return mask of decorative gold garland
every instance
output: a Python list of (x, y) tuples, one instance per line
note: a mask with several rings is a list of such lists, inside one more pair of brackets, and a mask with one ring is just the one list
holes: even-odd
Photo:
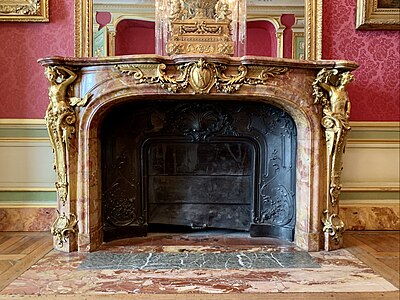
[(175, 93), (185, 90), (189, 87), (197, 94), (209, 94), (211, 90), (214, 86), (218, 92), (227, 93), (233, 93), (239, 90), (245, 84), (251, 85), (266, 84), (269, 78), (286, 73), (289, 69), (285, 67), (267, 67), (263, 68), (258, 71), (258, 76), (254, 77), (248, 77), (248, 67), (244, 65), (238, 66), (238, 73), (234, 75), (228, 76), (223, 71), (227, 69), (225, 65), (208, 62), (202, 57), (196, 62), (191, 62), (178, 66), (179, 74), (167, 74), (167, 65), (162, 63), (157, 66), (156, 72), (156, 76), (146, 76), (138, 64), (126, 64), (116, 65), (115, 69), (120, 72), (134, 78), (138, 84), (160, 84), (160, 86), (170, 92)]

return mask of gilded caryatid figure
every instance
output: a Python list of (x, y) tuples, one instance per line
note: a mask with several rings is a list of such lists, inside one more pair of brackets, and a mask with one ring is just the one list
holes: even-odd
[(341, 74), (335, 69), (332, 70), (322, 69), (318, 74), (313, 84), (314, 94), (316, 98), (315, 102), (323, 105), (323, 115), (321, 123), (325, 129), (325, 136), (327, 144), (328, 172), (328, 178), (330, 178), (330, 185), (329, 189), (331, 205), (336, 206), (341, 189), (341, 184), (340, 180), (342, 168), (342, 158), (345, 148), (347, 132), (350, 130), (349, 121), (350, 109), (351, 107), (349, 98), (345, 87), (353, 80), (353, 75), (349, 72), (345, 72)]
[(325, 130), (325, 134), (327, 154), (327, 168), (328, 190), (325, 212), (325, 216), (322, 221), (324, 225), (323, 231), (328, 234), (337, 245), (341, 242), (341, 235), (344, 229), (344, 224), (340, 219), (338, 212), (338, 206), (339, 196), (341, 192), (341, 178), (343, 159), (343, 155), (345, 150), (347, 133), (350, 130), (349, 121), (350, 110), (351, 106), (346, 87), (353, 79), (353, 75), (349, 72), (340, 73), (337, 69), (328, 70), (324, 68), (318, 73), (313, 85), (315, 100), (315, 104), (321, 104), (323, 108), (323, 115), (321, 123)]
[(45, 70), (45, 74), (50, 83), (48, 93), (50, 102), (47, 109), (45, 119), (50, 139), (54, 154), (54, 168), (56, 172), (56, 176), (57, 180), (55, 184), (59, 200), (63, 205), (67, 202), (68, 188), (66, 154), (68, 150), (69, 140), (75, 132), (76, 115), (73, 106), (81, 106), (85, 104), (89, 95), (85, 96), (83, 99), (75, 97), (68, 98), (67, 93), (68, 87), (76, 80), (77, 76), (72, 70), (62, 66), (48, 66)]

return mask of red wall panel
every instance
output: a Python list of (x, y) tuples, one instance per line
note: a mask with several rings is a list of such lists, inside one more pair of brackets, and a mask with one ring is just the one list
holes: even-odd
[(335, 1), (324, 1), (323, 14), (323, 59), (344, 59), (356, 61), (361, 66), (353, 73), (356, 79), (348, 87), (352, 105), (351, 120), (356, 121), (400, 121), (400, 115), (399, 111), (400, 103), (400, 31), (361, 31), (355, 29), (356, 0), (337, 0)]
[(277, 49), (276, 32), (275, 28), (271, 22), (267, 21), (251, 21), (247, 22), (246, 43), (246, 54), (249, 55), (272, 56), (277, 56)]
[(134, 54), (155, 54), (155, 23), (150, 21), (132, 20), (124, 20), (117, 24), (117, 33), (115, 37), (115, 55)]
[(50, 23), (32, 23), (0, 22), (0, 118), (43, 118), (49, 101), (47, 94), (48, 83), (43, 74), (44, 68), (36, 62), (38, 58), (55, 55), (68, 56), (72, 56), (74, 52), (74, 2), (71, 0), (50, 0)]

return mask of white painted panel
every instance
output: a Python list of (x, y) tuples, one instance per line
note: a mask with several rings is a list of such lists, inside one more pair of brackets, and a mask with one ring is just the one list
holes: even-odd
[(18, 140), (14, 141), (0, 140), (0, 190), (30, 190), (41, 189), (54, 190), (55, 174), (53, 170), (53, 154), (49, 142), (44, 139), (40, 139), (36, 140), (32, 139), (30, 140)]
[(344, 158), (344, 168), (342, 177), (343, 183), (343, 187), (394, 187), (399, 186), (400, 151), (399, 144), (395, 143), (380, 143), (373, 142), (369, 143), (349, 143), (347, 146)]

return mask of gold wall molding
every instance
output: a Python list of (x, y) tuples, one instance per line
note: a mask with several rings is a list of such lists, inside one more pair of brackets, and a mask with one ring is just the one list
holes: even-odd
[(305, 25), (306, 29), (305, 34), (306, 46), (305, 59), (318, 60), (322, 58), (322, 0), (305, 0)]
[(15, 22), (49, 22), (49, 15), (48, 0), (22, 0), (6, 1), (2, 0), (4, 1), (0, 1), (0, 21)]

